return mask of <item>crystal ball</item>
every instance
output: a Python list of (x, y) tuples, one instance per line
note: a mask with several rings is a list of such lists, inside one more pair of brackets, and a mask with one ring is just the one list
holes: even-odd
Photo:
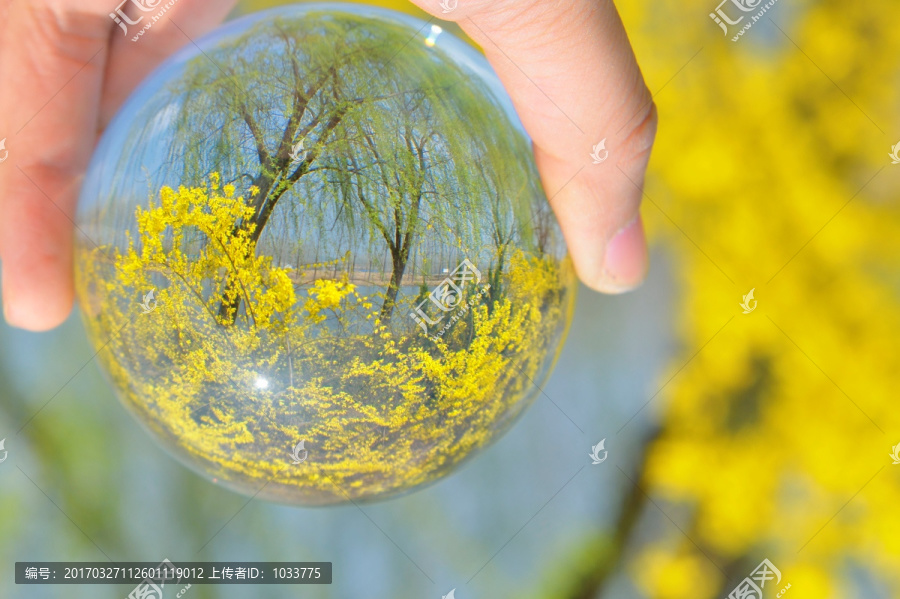
[(439, 479), (503, 434), (538, 394), (560, 352), (575, 304), (576, 278), (560, 230), (541, 187), (530, 142), (494, 72), (478, 51), (434, 25), (391, 11), (362, 6), (317, 4), (271, 10), (233, 21), (170, 58), (135, 91), (101, 137), (83, 184), (77, 216), (76, 285), (83, 321), (102, 367), (118, 397), (164, 448), (196, 472), (235, 492), (289, 504), (319, 505), (387, 498)]

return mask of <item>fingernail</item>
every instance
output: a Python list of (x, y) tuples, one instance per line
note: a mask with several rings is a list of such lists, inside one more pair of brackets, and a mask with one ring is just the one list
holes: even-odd
[(646, 274), (648, 262), (646, 239), (643, 224), (641, 217), (637, 216), (634, 220), (623, 228), (611, 239), (606, 248), (603, 269), (603, 279), (599, 286), (605, 293), (622, 293), (633, 289), (641, 284)]

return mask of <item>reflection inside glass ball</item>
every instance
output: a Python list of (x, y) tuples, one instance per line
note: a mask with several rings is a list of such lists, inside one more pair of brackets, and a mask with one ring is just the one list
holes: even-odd
[(434, 481), (503, 433), (533, 400), (558, 355), (574, 307), (574, 275), (558, 228), (541, 189), (529, 142), (494, 74), (480, 55), (439, 28), (386, 10), (317, 5), (266, 12), (232, 23), (169, 60), (134, 93), (104, 135), (89, 169), (79, 207), (75, 278), (84, 320), (104, 369), (121, 400), (167, 449), (196, 471), (238, 492), (288, 503), (317, 505), (385, 497)]

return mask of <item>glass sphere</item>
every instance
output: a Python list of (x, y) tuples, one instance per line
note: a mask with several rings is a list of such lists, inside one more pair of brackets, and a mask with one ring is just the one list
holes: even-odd
[(120, 399), (163, 446), (192, 469), (237, 492), (286, 503), (319, 505), (387, 497), (436, 480), (500, 436), (536, 397), (561, 349), (574, 306), (575, 277), (560, 231), (541, 188), (528, 139), (494, 73), (480, 54), (436, 26), (390, 11), (360, 6), (319, 4), (272, 10), (234, 21), (168, 60), (132, 95), (103, 136), (87, 173), (77, 216), (76, 282), (83, 318), (103, 368)]

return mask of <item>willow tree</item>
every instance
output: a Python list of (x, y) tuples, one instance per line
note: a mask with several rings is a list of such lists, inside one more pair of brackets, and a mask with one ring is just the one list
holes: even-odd
[[(456, 42), (429, 44), (418, 26), (373, 10), (299, 8), (227, 28), (221, 36), (189, 49), (150, 81), (104, 140), (85, 187), (97, 199), (81, 204), (80, 228), (97, 244), (77, 248), (77, 287), (92, 340), (104, 343), (101, 359), (123, 400), (188, 463), (224, 483), (263, 495), (257, 483), (268, 481), (264, 496), (318, 503), (387, 495), (432, 480), (502, 433), (535, 395), (530, 382), (541, 378), (554, 359), (571, 310), (573, 274), (563, 252), (543, 254), (533, 224), (546, 208), (525, 134), (513, 125), (482, 59)], [(486, 281), (462, 280), (452, 303), (442, 281), (465, 257), (490, 276), (492, 298), (486, 295)], [(430, 297), (427, 336), (402, 307), (412, 307), (419, 277)], [(316, 457), (302, 467), (285, 466), (287, 452), (302, 440)], [(153, 287), (157, 295), (134, 319), (136, 304)], [(114, 335), (124, 322), (132, 323), (126, 335)]]
[[(502, 188), (483, 167), (489, 154), (501, 154), (501, 164), (517, 151), (504, 132), (507, 117), (463, 68), (434, 60), (425, 44), (410, 42), (408, 30), (397, 27), (364, 28), (365, 19), (332, 19), (323, 13), (313, 24), (278, 19), (257, 24), (251, 33), (238, 36), (191, 60), (181, 77), (171, 87), (171, 103), (177, 110), (175, 143), (170, 146), (164, 167), (184, 185), (200, 185), (215, 171), (252, 201), (253, 215), (239, 221), (233, 234), (250, 236), (249, 251), (255, 251), (279, 210), (292, 215), (277, 222), (289, 230), (270, 235), (270, 241), (301, 238), (301, 227), (317, 227), (316, 254), (337, 258), (349, 249), (375, 256), (387, 252), (392, 272), (384, 293), (381, 318), (389, 322), (412, 252), (426, 228), (466, 251), (477, 251), (491, 235), (482, 229), (498, 217), (496, 208), (482, 202)], [(222, 285), (218, 316), (223, 323), (235, 323), (242, 306), (241, 291), (233, 280)], [(307, 217), (303, 226), (298, 223), (298, 209)], [(473, 176), (473, 166), (482, 164), (480, 176)]]

